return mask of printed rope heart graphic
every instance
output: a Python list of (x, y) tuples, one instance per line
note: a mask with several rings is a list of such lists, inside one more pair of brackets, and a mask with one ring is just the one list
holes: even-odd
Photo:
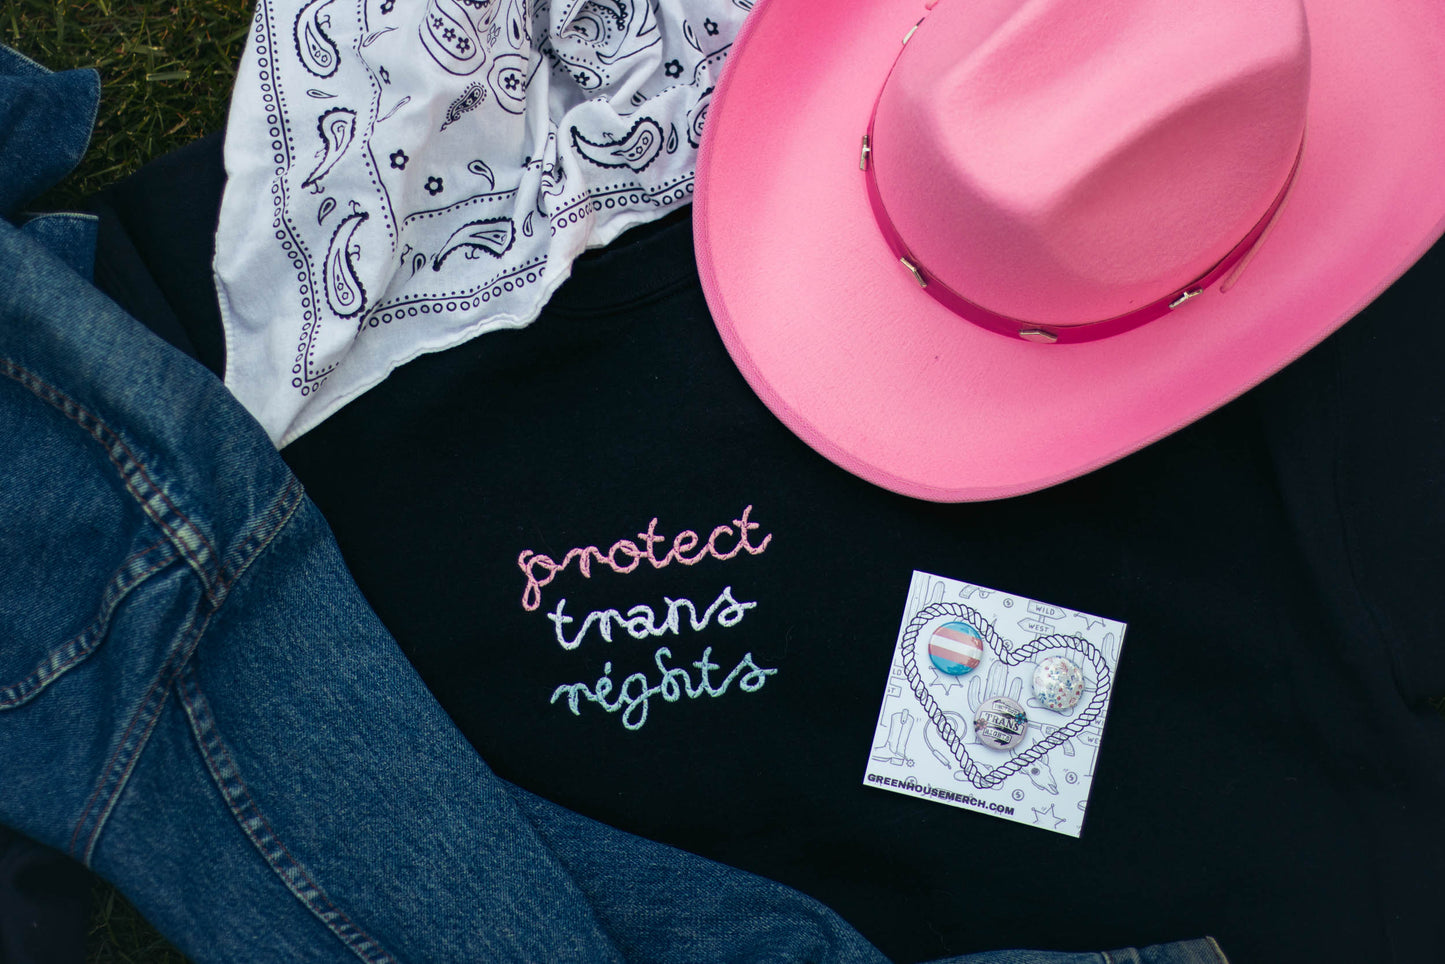
[[(969, 607), (958, 603), (938, 602), (925, 607), (909, 623), (900, 646), (906, 678), (929, 720), (946, 743), (968, 781), (980, 789), (993, 788), (1020, 772), (1053, 749), (1079, 734), (1099, 717), (1106, 706), (1111, 686), (1111, 672), (1101, 652), (1084, 638), (1060, 634), (1038, 637), (1019, 647), (1014, 647), (1000, 636), (990, 623)], [(963, 738), (930, 693), (918, 667), (917, 640), (923, 626), (940, 617), (963, 618), (982, 633), (987, 647), (986, 653), (1008, 667), (1033, 661), (1045, 653), (1071, 653), (1089, 662), (1094, 672), (1093, 694), (1088, 704), (1068, 723), (1010, 757), (1007, 762), (984, 774), (969, 755)], [(1038, 724), (1031, 718), (1031, 727)]]

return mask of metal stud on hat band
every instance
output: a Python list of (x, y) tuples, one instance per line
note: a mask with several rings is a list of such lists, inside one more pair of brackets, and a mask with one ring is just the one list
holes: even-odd
[[(859, 157), (872, 213), (880, 231), (897, 261), (932, 298), (957, 316), (989, 330), (1039, 344), (1064, 344), (1097, 340), (1119, 334), (1170, 314), (1223, 280), (1220, 291), (1228, 290), (1243, 270), (1280, 211), (1294, 183), (1304, 148), (1304, 135), (1302, 131), (1288, 175), (1262, 215), (1229, 251), (1200, 276), (1148, 303), (1119, 315), (1082, 323), (1050, 324), (1016, 317), (990, 310), (953, 288), (912, 252), (888, 213), (876, 176), (876, 144), (874, 128), (883, 92), (898, 65), (897, 57), (875, 99)], [(924, 21), (920, 20), (903, 40), (905, 44)]]
[(1201, 277), (1164, 297), (1127, 314), (1080, 325), (1042, 325), (996, 313), (971, 301), (942, 282), (911, 255), (889, 218), (878, 188), (871, 159), (872, 126), (864, 139), (860, 166), (864, 173), (870, 205), (881, 233), (894, 255), (928, 294), (959, 317), (990, 330), (1039, 344), (1073, 343), (1097, 340), (1121, 333), (1162, 317), (1187, 303), (1221, 280), (1234, 268), (1242, 263), (1264, 236), (1283, 205), (1294, 182), (1303, 148), (1303, 137), (1294, 165), (1284, 185), (1264, 215), (1235, 247)]

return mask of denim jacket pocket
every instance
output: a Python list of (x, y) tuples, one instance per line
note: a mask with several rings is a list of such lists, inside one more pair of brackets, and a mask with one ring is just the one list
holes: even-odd
[(34, 376), (9, 359), (0, 357), (0, 712), (28, 703), (51, 683), (86, 660), (102, 642), (119, 607), (137, 586), (176, 560), (179, 551), (128, 492), (107, 451), (50, 400), (38, 397)]

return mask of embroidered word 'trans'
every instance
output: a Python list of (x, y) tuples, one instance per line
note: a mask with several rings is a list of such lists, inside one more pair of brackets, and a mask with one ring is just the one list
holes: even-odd
[(689, 567), (709, 557), (725, 561), (743, 552), (754, 555), (764, 553), (773, 537), (767, 533), (754, 543), (752, 533), (762, 527), (749, 519), (753, 506), (749, 504), (732, 523), (715, 526), (705, 540), (694, 530), (681, 530), (672, 539), (670, 548), (659, 557), (655, 548), (669, 540), (657, 531), (658, 520), (655, 516), (649, 523), (646, 531), (637, 533), (637, 541), (625, 538), (617, 540), (605, 553), (595, 545), (577, 547), (568, 551), (559, 562), (547, 555), (524, 549), (516, 561), (526, 580), (522, 596), (522, 606), (527, 611), (536, 611), (541, 605), (543, 589), (576, 560), (578, 573), (590, 580), (593, 562), (620, 574), (632, 573), (645, 559), (653, 569), (661, 569), (675, 562)]
[(546, 617), (554, 623), (557, 642), (566, 650), (576, 649), (589, 629), (596, 623), (603, 641), (611, 642), (614, 623), (636, 639), (667, 634), (679, 635), (682, 624), (681, 613), (685, 609), (688, 615), (687, 623), (695, 633), (706, 629), (716, 613), (719, 626), (730, 628), (740, 623), (746, 611), (756, 607), (757, 602), (739, 601), (733, 598), (731, 586), (726, 586), (714, 601), (701, 614), (690, 599), (665, 597), (666, 614), (659, 620), (652, 607), (640, 604), (628, 609), (625, 616), (617, 609), (593, 611), (584, 619), (580, 628), (569, 641), (564, 634), (564, 627), (574, 622), (574, 617), (565, 615), (566, 598), (562, 598)]

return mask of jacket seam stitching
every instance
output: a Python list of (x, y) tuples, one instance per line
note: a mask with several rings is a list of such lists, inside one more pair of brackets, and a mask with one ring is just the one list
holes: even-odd
[[(199, 555), (178, 530), (176, 522), (166, 516), (173, 515), (204, 546), (210, 559), (219, 561), (219, 555), (207, 536), (174, 504), (166, 490), (152, 479), (146, 466), (119, 435), (100, 417), (30, 370), (7, 358), (0, 358), (0, 371), (29, 390), (40, 399), (59, 411), (101, 445), (124, 485), (146, 514), (161, 527), (202, 578), (203, 588), (209, 600), (215, 602), (211, 577), (206, 571), (206, 560)], [(170, 513), (161, 513), (151, 504), (158, 495)], [(118, 449), (134, 468), (130, 472), (116, 455)], [(136, 481), (137, 475), (144, 484), (145, 493)]]
[(194, 737), (214, 783), (235, 820), (262, 858), (291, 893), (350, 950), (368, 964), (398, 964), (397, 959), (377, 940), (357, 925), (331, 898), (282, 841), (255, 800), (216, 724), (208, 702), (200, 689), (193, 667), (187, 664), (178, 673), (179, 697)]
[(170, 545), (169, 539), (164, 536), (148, 547), (137, 551), (122, 562), (103, 592), (99, 612), (83, 630), (56, 647), (28, 674), (16, 682), (0, 688), (0, 711), (10, 710), (26, 704), (62, 675), (81, 663), (98, 648), (115, 613), (128, 595), (157, 571), (169, 565), (176, 557), (166, 552), (142, 570), (136, 571), (134, 567), (142, 560), (160, 547)]
[[(178, 672), (173, 666), (178, 661), (178, 654), (188, 654), (194, 647), (189, 644), (175, 648), (153, 680), (139, 707), (133, 715), (120, 742), (112, 754), (75, 827), (67, 851), (88, 867), (100, 833), (135, 767), (163, 710), (170, 688)], [(208, 612), (197, 629), (193, 618), (187, 622), (187, 631), (182, 635), (198, 639), (211, 618)], [(93, 824), (87, 833), (84, 847), (77, 851), (77, 844), (87, 824)], [(137, 724), (142, 724), (143, 731), (133, 739)], [(104, 803), (97, 812), (97, 802), (104, 796)]]
[(286, 485), (249, 529), (244, 539), (233, 548), (221, 562), (216, 585), (217, 607), (223, 602), (234, 585), (288, 524), (301, 504), (304, 491), (298, 479), (291, 474)]
[[(174, 649), (157, 674), (104, 770), (105, 775), (97, 784), (88, 800), (72, 835), (68, 851), (88, 865), (100, 833), (120, 796), (158, 719), (171, 685), (177, 682), (218, 609), (213, 604), (196, 628), (193, 615), (182, 638), (187, 641)], [(255, 523), (232, 555), (243, 555), (237, 561), (234, 576), (223, 586), (227, 590), (285, 527), (301, 503), (302, 489), (293, 475), (287, 485)], [(88, 834), (83, 853), (76, 853), (77, 842), (86, 825), (93, 820), (94, 824)], [(132, 735), (138, 723), (144, 722), (144, 732), (132, 745)], [(92, 817), (97, 801), (104, 793), (106, 797), (103, 807)], [(166, 692), (153, 704), (156, 690), (163, 682)]]

